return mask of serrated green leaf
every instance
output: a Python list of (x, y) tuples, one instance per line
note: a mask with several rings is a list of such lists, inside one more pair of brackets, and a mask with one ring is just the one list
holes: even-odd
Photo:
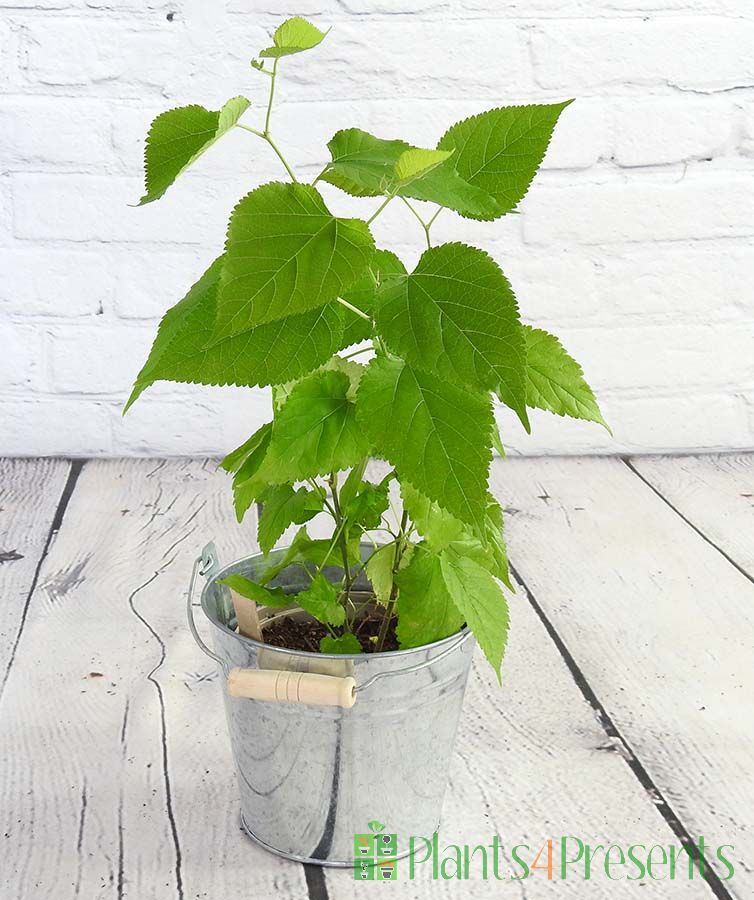
[(503, 535), (503, 514), (498, 502), (489, 494), (481, 528), (467, 526), (436, 503), (430, 500), (409, 484), (403, 482), (401, 490), (405, 509), (430, 550), (438, 553), (452, 546), (475, 559), (513, 591), (509, 576), (507, 556)]
[(498, 202), (498, 211), (495, 215), (468, 213), (475, 218), (490, 220), (514, 209), (526, 193), (547, 149), (554, 127), (562, 110), (573, 101), (559, 103), (496, 108), (458, 122), (449, 129), (438, 143), (438, 149), (455, 150), (454, 165), (461, 178), (492, 196)]
[[(219, 465), (227, 472), (233, 473), (237, 472), (242, 465), (254, 452), (259, 450), (260, 446), (266, 441), (268, 442), (271, 431), (272, 423), (265, 423), (244, 442), (238, 447), (226, 455)], [(262, 449), (262, 453), (266, 452), (266, 444)]]
[(453, 382), (500, 393), (513, 408), (527, 428), (525, 375), (526, 359), (516, 300), (509, 283), (493, 259), (483, 251), (460, 243), (448, 243), (425, 251), (413, 273), (391, 278), (377, 293), (375, 312), (376, 324), (389, 349), (406, 359), (411, 365)]
[[(337, 566), (342, 563), (340, 548), (329, 539), (312, 539), (308, 534), (304, 526), (296, 534), (291, 544), (285, 551), (279, 560), (268, 567), (260, 578), (261, 583), (266, 584), (286, 568), (294, 564), (310, 563), (320, 569), (326, 566)], [(358, 565), (360, 561), (360, 550), (357, 542), (349, 543), (347, 547), (350, 565)]]
[(269, 589), (243, 576), (236, 574), (231, 574), (220, 580), (219, 583), (227, 586), (243, 597), (265, 606), (273, 608), (281, 608), (292, 605), (293, 598), (284, 592), (280, 587)]
[[(367, 269), (349, 290), (342, 295), (345, 300), (368, 316), (372, 316), (374, 308), (376, 292), (379, 286), (395, 275), (406, 274), (406, 269), (398, 257), (390, 251), (378, 249), (374, 254)], [(340, 304), (339, 309), (343, 324), (343, 331), (341, 339), (341, 349), (371, 338), (373, 333), (373, 324)]]
[(213, 385), (264, 386), (297, 379), (321, 366), (342, 345), (343, 319), (334, 303), (255, 327), (237, 336), (228, 338), (208, 347), (217, 308), (217, 291), (223, 259), (219, 257), (183, 299), (167, 313), (161, 323), (148, 358), (138, 376), (124, 412), (156, 380)]
[(362, 648), (358, 639), (354, 634), (348, 633), (338, 637), (326, 636), (320, 640), (319, 647), (321, 653), (332, 654), (341, 654), (350, 655), (362, 653)]
[(277, 58), (302, 52), (313, 48), (320, 44), (327, 34), (300, 16), (295, 16), (283, 22), (276, 30), (273, 36), (273, 46), (260, 51), (259, 56), (265, 58)]
[(313, 580), (308, 589), (295, 595), (295, 602), (303, 609), (319, 621), (330, 625), (339, 626), (343, 625), (345, 621), (345, 610), (338, 600), (340, 592), (334, 585), (330, 583), (324, 575), (320, 573)]
[(451, 546), (439, 556), (443, 582), (454, 605), (473, 632), (483, 652), (500, 679), (500, 668), (508, 634), (509, 618), (507, 601), (502, 591), (489, 572), (475, 560), (455, 551)]
[(192, 105), (178, 108), (162, 113), (153, 120), (147, 138), (145, 152), (145, 182), (146, 192), (139, 202), (139, 206), (161, 198), (178, 176), (233, 126), (251, 104), (245, 97), (236, 97), (226, 102), (220, 111), (210, 111), (199, 105)]
[(526, 382), (526, 401), (528, 406), (549, 411), (558, 415), (597, 422), (611, 432), (602, 415), (593, 392), (585, 380), (581, 367), (565, 350), (555, 336), (541, 329), (523, 326), (527, 355)]
[(356, 418), (356, 404), (349, 399), (351, 380), (344, 372), (323, 370), (307, 377), (297, 384), (275, 418), (269, 448), (257, 477), (271, 483), (296, 481), (350, 468), (370, 453), (370, 444)]
[(404, 507), (408, 513), (411, 520), (424, 539), (428, 549), (439, 552), (453, 542), (461, 540), (468, 535), (467, 526), (436, 503), (432, 501), (414, 488), (411, 484), (404, 481), (401, 485), (401, 491)]
[(402, 152), (396, 161), (394, 168), (395, 176), (400, 183), (406, 184), (431, 172), (453, 155), (453, 151), (436, 150), (417, 148), (411, 148)]
[(395, 562), (396, 542), (391, 542), (374, 551), (367, 562), (365, 569), (377, 600), (385, 606), (390, 602), (393, 585), (393, 569)]
[(338, 131), (328, 143), (332, 161), (322, 179), (356, 197), (373, 196), (395, 192), (400, 196), (439, 203), (464, 215), (473, 215), (480, 218), (494, 218), (502, 214), (496, 200), (486, 192), (464, 180), (455, 169), (453, 157), (408, 184), (401, 186), (394, 169), (402, 154), (419, 149), (401, 140), (383, 140), (357, 128)]
[(209, 346), (262, 324), (322, 307), (349, 289), (366, 268), (374, 250), (373, 240), (366, 224), (362, 220), (337, 218), (331, 214), (316, 189), (308, 185), (272, 182), (249, 193), (235, 207), (229, 223), (224, 264), (222, 268), (216, 316)]
[(463, 389), (412, 367), (401, 360), (379, 357), (370, 363), (362, 379), (357, 400), (359, 421), (380, 455), (389, 460), (396, 469), (401, 480), (405, 480), (466, 523), (482, 527), (487, 495), (487, 479), (490, 460), (489, 437), (492, 421), (490, 396)]
[(399, 589), (397, 609), (398, 615), (397, 635), (401, 649), (424, 645), (445, 638), (459, 630), (464, 621), (464, 616), (456, 606), (445, 582), (442, 567), (442, 557), (423, 545), (419, 543), (408, 566), (397, 574), (395, 579)]
[(360, 488), (351, 500), (343, 505), (343, 515), (348, 521), (350, 525), (360, 525), (367, 529), (374, 529), (379, 527), (383, 513), (389, 508), (389, 482), (385, 481), (378, 484), (363, 481)]
[(266, 555), (291, 524), (304, 524), (323, 509), (323, 498), (319, 492), (303, 488), (295, 489), (290, 483), (270, 486), (261, 497), (263, 505), (261, 514), (259, 518), (257, 534), (260, 548)]
[(234, 506), (238, 522), (242, 521), (251, 504), (260, 497), (265, 488), (265, 483), (255, 477), (265, 457), (272, 433), (272, 423), (265, 423), (243, 444), (225, 458), (221, 464), (227, 471), (235, 471), (233, 483)]

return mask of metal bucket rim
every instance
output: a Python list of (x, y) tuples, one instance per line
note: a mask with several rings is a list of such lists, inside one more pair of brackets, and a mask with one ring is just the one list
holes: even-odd
[[(231, 569), (250, 560), (258, 558), (264, 554), (250, 554), (233, 561), (220, 568), (207, 579), (201, 593), (200, 602), (203, 613), (212, 626), (242, 643), (298, 657), (340, 660), (371, 660), (404, 658), (412, 654), (435, 649), (444, 649), (454, 640), (460, 648), (473, 634), (467, 625), (447, 637), (431, 643), (405, 649), (363, 654), (337, 654), (298, 650), (266, 644), (240, 634), (232, 630), (217, 620), (209, 611), (208, 591), (212, 584), (222, 578)], [(290, 611), (294, 611), (301, 607), (293, 607)], [(283, 550), (287, 548), (277, 548)]]

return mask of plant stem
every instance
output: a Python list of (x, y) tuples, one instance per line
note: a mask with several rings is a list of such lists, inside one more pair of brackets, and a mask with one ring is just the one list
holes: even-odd
[(273, 68), (271, 72), (265, 71), (265, 74), (270, 75), (270, 89), (267, 109), (266, 113), (264, 130), (260, 131), (249, 126), (237, 122), (235, 126), (245, 130), (266, 141), (278, 157), (293, 182), (297, 183), (298, 181), (292, 169), (272, 137), (269, 128), (274, 95), (278, 60), (276, 59), (273, 64)]
[(330, 167), (330, 163), (329, 162), (313, 180), (310, 184), (313, 186), (323, 177)]
[(344, 583), (343, 592), (348, 600), (351, 587), (351, 577), (348, 556), (348, 551), (347, 536), (344, 529), (345, 521), (343, 517), (338, 495), (337, 480), (336, 472), (330, 474), (329, 480), (334, 510), (336, 514), (336, 520), (338, 524), (338, 534), (343, 566), (344, 572)]
[(431, 248), (430, 225), (424, 221), (413, 206), (405, 197), (401, 197), (402, 200), (420, 223), (424, 231), (428, 249)]
[(366, 224), (369, 225), (374, 221), (385, 208), (394, 197), (394, 194), (389, 194), (373, 215), (367, 220)]
[(341, 358), (346, 360), (367, 352), (373, 352), (373, 347), (364, 347), (366, 348), (359, 349), (347, 354), (343, 355)]
[(381, 624), (377, 642), (375, 652), (381, 652), (384, 646), (390, 623), (393, 617), (397, 595), (397, 586), (395, 583), (395, 576), (398, 572), (403, 552), (404, 552), (403, 542), (406, 536), (406, 531), (408, 523), (408, 512), (404, 509), (402, 516), (396, 545), (395, 558), (393, 566), (393, 584), (391, 590), (390, 598)]
[(371, 323), (372, 319), (368, 315), (341, 297), (337, 297), (338, 302), (363, 319)]
[(265, 137), (269, 137), (269, 130), (271, 114), (274, 96), (277, 71), (278, 62), (278, 58), (276, 58), (273, 63), (271, 75), (269, 96), (268, 100), (268, 104), (265, 121), (264, 133)]

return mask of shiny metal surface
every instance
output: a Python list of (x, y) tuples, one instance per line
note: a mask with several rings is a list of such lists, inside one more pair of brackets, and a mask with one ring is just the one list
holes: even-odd
[[(409, 835), (429, 837), (438, 827), (452, 751), (474, 646), (474, 638), (468, 630), (423, 648), (375, 654), (336, 656), (272, 648), (237, 634), (227, 590), (216, 581), (233, 572), (253, 578), (283, 553), (282, 549), (263, 559), (259, 556), (243, 559), (221, 569), (214, 565), (203, 573), (210, 576), (202, 592), (201, 607), (213, 626), (213, 643), (224, 673), (233, 667), (287, 669), (353, 676), (361, 689), (352, 708), (292, 705), (229, 697), (222, 680), (229, 732), (239, 780), (244, 830), (269, 849), (292, 859), (332, 866), (352, 866), (354, 835), (368, 830), (368, 823), (375, 818), (385, 825), (385, 832), (397, 834), (399, 853), (407, 851)], [(270, 583), (295, 593), (310, 583), (307, 573), (299, 567), (291, 567)], [(331, 575), (338, 578), (342, 571), (333, 568)], [(369, 588), (366, 580), (355, 587)]]

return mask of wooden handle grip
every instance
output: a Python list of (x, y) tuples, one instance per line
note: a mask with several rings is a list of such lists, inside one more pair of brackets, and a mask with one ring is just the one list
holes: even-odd
[(334, 706), (350, 708), (355, 704), (355, 681), (353, 677), (338, 677), (320, 674), (278, 670), (272, 670), (233, 668), (228, 674), (228, 691), (231, 696), (236, 697), (276, 702)]

